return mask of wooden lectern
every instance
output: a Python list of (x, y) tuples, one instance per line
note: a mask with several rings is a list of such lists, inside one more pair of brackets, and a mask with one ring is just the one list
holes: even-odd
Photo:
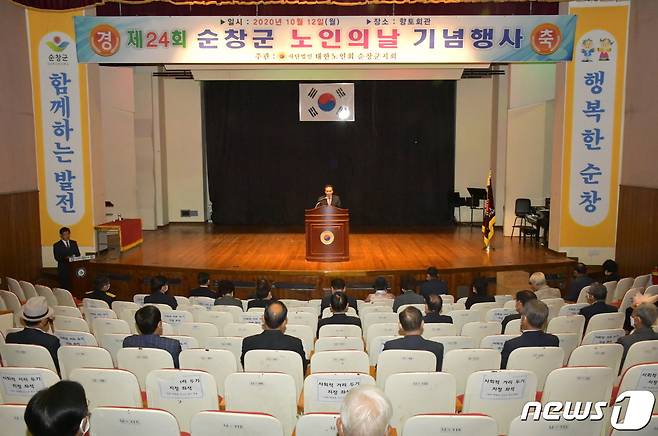
[(338, 208), (331, 206), (321, 206), (313, 209), (306, 209), (305, 215), (306, 255), (306, 260), (311, 261), (332, 262), (349, 260), (349, 210)]
[(70, 286), (71, 289), (67, 289), (76, 297), (82, 299), (87, 291), (91, 290), (91, 280), (88, 273), (88, 269), (89, 261), (96, 257), (92, 255), (81, 255), (83, 256), (70, 257), (67, 264)]

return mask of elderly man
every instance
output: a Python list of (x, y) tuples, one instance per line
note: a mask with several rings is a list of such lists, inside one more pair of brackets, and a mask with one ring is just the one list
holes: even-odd
[(654, 304), (647, 302), (639, 304), (633, 311), (632, 318), (634, 329), (631, 334), (621, 338), (617, 342), (624, 347), (621, 366), (622, 367), (629, 349), (634, 344), (638, 342), (650, 340), (658, 340), (658, 333), (655, 332), (652, 327), (658, 318), (658, 309)]
[(331, 280), (331, 294), (324, 296), (321, 301), (321, 308), (320, 313), (322, 313), (326, 307), (330, 307), (330, 302), (331, 296), (337, 292), (343, 292), (347, 297), (348, 305), (358, 312), (356, 299), (354, 297), (347, 294), (346, 283), (344, 279), (340, 278), (335, 278)]
[(589, 305), (580, 309), (579, 313), (585, 317), (585, 326), (585, 331), (590, 320), (594, 315), (605, 313), (614, 313), (618, 311), (616, 307), (606, 304), (607, 291), (606, 287), (599, 283), (595, 283), (589, 286), (587, 294), (587, 298)]
[(567, 290), (567, 295), (565, 300), (570, 301), (576, 302), (581, 291), (585, 286), (589, 286), (593, 283), (593, 279), (590, 278), (587, 273), (587, 266), (583, 263), (579, 262), (576, 266), (573, 275), (574, 277), (571, 282)]
[(392, 434), (391, 428), (389, 424), (393, 411), (392, 405), (382, 390), (374, 386), (367, 386), (363, 385), (353, 389), (346, 395), (341, 406), (340, 415), (336, 422), (337, 431), (339, 436), (388, 436)]
[(393, 311), (396, 312), (398, 311), (399, 307), (409, 304), (425, 304), (426, 302), (424, 297), (416, 293), (416, 283), (415, 279), (411, 276), (404, 276), (401, 280), (401, 294), (396, 297), (393, 304)]
[(404, 337), (387, 341), (384, 346), (383, 351), (390, 350), (413, 350), (430, 351), (436, 356), (436, 371), (441, 371), (443, 355), (443, 344), (422, 338), (423, 328), (423, 316), (420, 310), (414, 307), (408, 307), (399, 313), (400, 334)]
[(515, 298), (515, 309), (517, 313), (508, 315), (502, 320), (502, 328), (501, 333), (504, 333), (506, 327), (509, 322), (516, 319), (520, 319), (523, 312), (523, 308), (528, 301), (537, 299), (535, 293), (529, 290), (523, 290), (517, 292)]
[(319, 337), (320, 328), (326, 325), (333, 325), (337, 324), (348, 325), (355, 325), (361, 328), (362, 327), (360, 318), (347, 315), (348, 305), (348, 300), (347, 295), (342, 292), (336, 292), (331, 295), (330, 304), (332, 315), (331, 317), (323, 318), (319, 320), (317, 333), (316, 337)]

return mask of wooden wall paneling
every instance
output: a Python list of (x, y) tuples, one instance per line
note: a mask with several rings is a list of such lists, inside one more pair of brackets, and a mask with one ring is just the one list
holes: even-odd
[(2, 229), (2, 237), (0, 237), (0, 277), (2, 277), (2, 288), (6, 288), (5, 277), (9, 276), (21, 280), (35, 281), (39, 276), (42, 268), (39, 211), (39, 198), (37, 190), (28, 192), (0, 194), (0, 229)]

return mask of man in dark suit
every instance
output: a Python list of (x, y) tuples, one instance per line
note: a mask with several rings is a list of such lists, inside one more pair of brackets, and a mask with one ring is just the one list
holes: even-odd
[(107, 276), (99, 275), (94, 280), (94, 289), (85, 293), (84, 298), (87, 298), (105, 301), (111, 309), (113, 301), (117, 296), (109, 292), (111, 286), (109, 278)]
[(427, 269), (426, 276), (426, 281), (421, 284), (420, 289), (420, 293), (426, 300), (429, 295), (434, 294), (441, 295), (448, 294), (448, 290), (447, 283), (444, 281), (439, 279), (439, 273), (437, 267), (432, 266)]
[(587, 266), (583, 263), (579, 262), (576, 266), (574, 273), (574, 277), (571, 282), (567, 289), (567, 295), (564, 299), (568, 301), (576, 302), (581, 291), (584, 287), (592, 284), (593, 280), (587, 274)]
[(179, 356), (181, 352), (181, 345), (178, 340), (170, 338), (162, 337), (162, 329), (161, 312), (156, 306), (144, 306), (135, 313), (135, 321), (140, 334), (138, 335), (132, 335), (124, 338), (123, 345), (124, 348), (152, 348), (165, 350), (171, 354), (175, 368), (179, 368)]
[(441, 310), (442, 310), (443, 300), (440, 295), (433, 294), (428, 297), (426, 302), (427, 308), (426, 314), (424, 318), (424, 323), (448, 323), (452, 324), (454, 322), (450, 316), (440, 314)]
[(346, 289), (346, 283), (344, 279), (340, 278), (334, 278), (331, 282), (331, 294), (324, 296), (321, 301), (320, 317), (325, 308), (330, 307), (331, 295), (337, 292), (341, 292), (345, 294), (347, 298), (348, 302), (348, 306), (352, 307), (358, 314), (356, 299), (352, 296), (348, 295)]
[(422, 337), (423, 329), (423, 315), (416, 307), (408, 307), (399, 313), (400, 333), (403, 337), (398, 339), (387, 341), (384, 345), (383, 351), (390, 350), (412, 350), (431, 351), (436, 357), (436, 371), (441, 371), (443, 355), (443, 345), (437, 342), (428, 340)]
[(393, 311), (397, 312), (400, 307), (407, 304), (425, 304), (425, 298), (422, 296), (416, 293), (416, 283), (415, 279), (411, 276), (403, 276), (401, 279), (401, 294), (396, 297), (393, 304)]
[(594, 315), (605, 313), (614, 313), (619, 311), (616, 307), (606, 304), (607, 290), (604, 285), (597, 283), (593, 283), (589, 288), (587, 295), (588, 302), (590, 305), (582, 308), (579, 313), (585, 317), (584, 331), (586, 331), (588, 323)]
[(506, 341), (501, 352), (501, 369), (506, 369), (507, 363), (510, 355), (516, 348), (533, 347), (559, 347), (559, 340), (557, 336), (543, 332), (545, 327), (549, 312), (548, 306), (544, 303), (536, 299), (529, 301), (525, 304), (521, 318), (521, 327), (522, 335)]
[(80, 252), (76, 241), (70, 239), (71, 230), (67, 227), (62, 227), (59, 231), (60, 237), (61, 239), (53, 245), (53, 251), (54, 257), (58, 264), (57, 268), (60, 285), (65, 289), (70, 289), (71, 285), (71, 278), (69, 277), (67, 264), (69, 257), (80, 256)]
[(273, 299), (271, 291), (271, 284), (269, 280), (265, 279), (258, 279), (256, 283), (255, 298), (248, 302), (247, 306), (247, 310), (253, 307), (259, 307), (266, 308)]
[(327, 206), (329, 205), (334, 207), (341, 208), (342, 204), (340, 199), (338, 195), (334, 195), (333, 187), (330, 183), (324, 186), (324, 196), (319, 197), (316, 204), (316, 207), (321, 206)]
[(622, 368), (629, 350), (632, 345), (638, 342), (652, 340), (658, 340), (658, 333), (655, 332), (652, 327), (658, 318), (658, 309), (653, 303), (641, 303), (632, 311), (632, 318), (634, 329), (632, 333), (624, 337), (619, 338), (617, 342), (622, 345), (624, 349), (620, 368)]
[(472, 286), (466, 301), (465, 302), (465, 308), (470, 309), (472, 305), (479, 303), (490, 302), (495, 302), (495, 297), (488, 294), (488, 280), (484, 277), (476, 277), (473, 281)]
[(243, 307), (241, 300), (233, 296), (234, 291), (235, 287), (232, 281), (226, 280), (221, 280), (218, 284), (218, 290), (219, 298), (215, 299), (214, 305), (227, 305), (239, 307), (242, 309)]
[(504, 333), (506, 327), (509, 322), (516, 319), (520, 319), (523, 312), (523, 308), (528, 301), (537, 299), (536, 295), (533, 291), (527, 290), (517, 291), (516, 296), (515, 295), (516, 304), (515, 308), (517, 313), (508, 315), (502, 320), (502, 328), (501, 333)]
[(53, 309), (48, 306), (46, 298), (41, 296), (31, 298), (22, 306), (20, 316), (25, 326), (24, 330), (7, 334), (5, 343), (36, 345), (46, 348), (50, 354), (57, 370), (59, 373), (59, 365), (57, 353), (60, 346), (60, 342), (58, 338), (47, 331), (53, 331), (52, 324), (54, 313)]
[(336, 292), (331, 295), (330, 299), (332, 316), (330, 317), (320, 319), (318, 323), (318, 328), (316, 337), (319, 337), (320, 328), (325, 325), (345, 324), (348, 325), (356, 325), (361, 328), (361, 320), (357, 317), (353, 316), (349, 316), (346, 314), (348, 307), (348, 302), (347, 295), (342, 292)]
[(167, 295), (168, 287), (168, 283), (166, 278), (162, 276), (153, 276), (150, 281), (151, 294), (144, 298), (144, 304), (167, 304), (175, 310), (178, 304), (176, 300), (173, 296)]
[(307, 364), (303, 347), (302, 341), (298, 338), (284, 334), (287, 323), (287, 308), (282, 302), (276, 301), (272, 301), (265, 309), (263, 317), (263, 327), (264, 329), (262, 333), (244, 338), (242, 345), (242, 350), (241, 361), (244, 366), (244, 358), (247, 352), (253, 350), (286, 350), (298, 353), (302, 361), (303, 369), (303, 373), (306, 374)]
[(204, 272), (200, 272), (197, 276), (198, 287), (191, 290), (190, 293), (190, 297), (200, 297), (217, 298), (217, 294), (209, 288), (210, 281), (210, 277), (208, 273)]

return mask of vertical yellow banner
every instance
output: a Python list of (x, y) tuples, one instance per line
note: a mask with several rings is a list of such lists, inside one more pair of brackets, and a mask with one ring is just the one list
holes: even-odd
[(93, 250), (95, 245), (94, 237), (89, 134), (89, 109), (87, 91), (87, 67), (77, 62), (73, 17), (83, 12), (53, 12), (28, 10), (27, 15), (35, 123), (40, 205), (40, 218), (43, 260), (45, 265), (53, 265), (52, 244), (59, 239), (58, 229), (63, 226), (70, 227), (72, 231), (72, 238), (78, 241), (81, 251)]
[(618, 196), (623, 120), (629, 10), (629, 2), (571, 2), (568, 13), (578, 15), (574, 41), (574, 57), (567, 67), (562, 183), (561, 196), (563, 204), (560, 216), (560, 249), (584, 258), (586, 262), (595, 262), (614, 255), (618, 206)]

